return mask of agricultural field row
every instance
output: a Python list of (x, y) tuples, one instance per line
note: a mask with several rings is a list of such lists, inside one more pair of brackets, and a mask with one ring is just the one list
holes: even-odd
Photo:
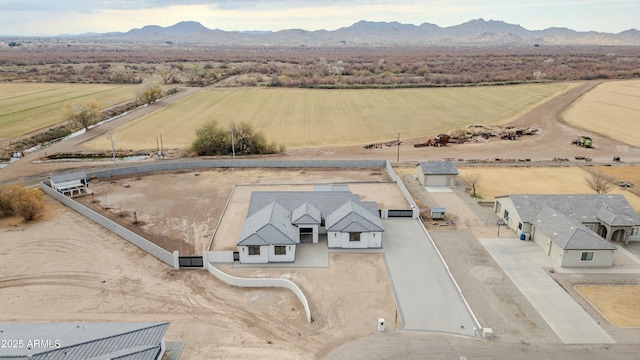
[(45, 84), (23, 83), (5, 83), (0, 86), (0, 140), (22, 135), (27, 133), (63, 122), (64, 118), (62, 110), (66, 103), (82, 99), (93, 99), (99, 101), (103, 107), (108, 107), (134, 99), (135, 85), (74, 84)]
[[(395, 139), (399, 131), (404, 139), (435, 135), (476, 123), (487, 124), (497, 124), (509, 122), (517, 115), (569, 87), (563, 83), (486, 87), (382, 90), (378, 89), (348, 90), (274, 89), (239, 88), (235, 89), (204, 89), (188, 97), (129, 123), (113, 132), (118, 147), (125, 149), (148, 149), (156, 147), (158, 136), (162, 134), (165, 148), (187, 148), (195, 138), (196, 129), (209, 120), (216, 119), (223, 129), (235, 122), (250, 122), (255, 130), (263, 131), (268, 140), (283, 144), (290, 148), (329, 145), (353, 145)], [(98, 139), (86, 144), (91, 149), (108, 149), (110, 144)]]
[(640, 105), (640, 80), (605, 82), (586, 94), (565, 112), (564, 117), (566, 121), (575, 126), (604, 135), (610, 138), (635, 146), (640, 146)]

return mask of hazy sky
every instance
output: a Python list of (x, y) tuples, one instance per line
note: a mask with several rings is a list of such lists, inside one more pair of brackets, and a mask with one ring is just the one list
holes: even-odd
[(208, 28), (227, 30), (277, 30), (298, 28), (308, 30), (333, 30), (351, 25), (359, 20), (397, 22), (418, 25), (426, 22), (445, 27), (459, 24), (473, 19), (498, 20), (520, 25), (530, 30), (539, 30), (551, 27), (565, 27), (579, 31), (595, 31), (616, 33), (633, 28), (640, 29), (640, 0), (430, 0), (422, 1), (400, 0), (395, 1), (379, 0), (221, 0), (215, 1), (191, 0), (0, 0), (0, 35), (52, 35), (94, 32), (126, 31), (146, 25), (169, 26), (181, 21), (191, 20), (200, 22)]

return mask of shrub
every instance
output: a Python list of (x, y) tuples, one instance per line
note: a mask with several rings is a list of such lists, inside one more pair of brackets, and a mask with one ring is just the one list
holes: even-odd
[(44, 206), (42, 197), (42, 193), (38, 188), (30, 189), (26, 189), (23, 185), (17, 184), (11, 184), (11, 185), (0, 187), (0, 217), (15, 215), (21, 216), (27, 221), (33, 220), (42, 210)]

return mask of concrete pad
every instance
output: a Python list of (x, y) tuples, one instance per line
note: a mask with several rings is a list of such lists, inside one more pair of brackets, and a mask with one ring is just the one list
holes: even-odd
[(467, 306), (448, 272), (433, 243), (417, 219), (399, 218), (383, 219), (385, 230), (383, 241), (383, 246), (385, 250), (385, 256), (391, 280), (402, 317), (404, 330), (425, 330), (460, 334), (468, 336), (476, 336), (476, 324), (470, 310)]
[(605, 332), (590, 315), (567, 294), (546, 272), (543, 268), (551, 268), (556, 266), (555, 262), (542, 251), (535, 243), (511, 239), (478, 239), (482, 244), (524, 295), (565, 344), (586, 344), (615, 343), (612, 337)]
[(453, 191), (450, 187), (444, 186), (425, 186), (425, 188), (428, 192), (433, 193), (449, 192), (453, 192)]

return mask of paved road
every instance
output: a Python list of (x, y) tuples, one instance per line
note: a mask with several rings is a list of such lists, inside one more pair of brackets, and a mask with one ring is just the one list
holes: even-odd
[(615, 343), (612, 337), (607, 334), (587, 312), (583, 309), (545, 272), (544, 267), (555, 267), (557, 264), (541, 250), (535, 243), (511, 239), (479, 239), (482, 244), (558, 336), (566, 344), (584, 344)]
[(451, 333), (472, 336), (476, 335), (476, 325), (470, 311), (463, 300), (431, 240), (430, 240), (417, 219), (405, 218), (384, 219), (385, 232), (383, 243), (386, 261), (395, 293), (403, 319), (402, 330), (424, 330)]

